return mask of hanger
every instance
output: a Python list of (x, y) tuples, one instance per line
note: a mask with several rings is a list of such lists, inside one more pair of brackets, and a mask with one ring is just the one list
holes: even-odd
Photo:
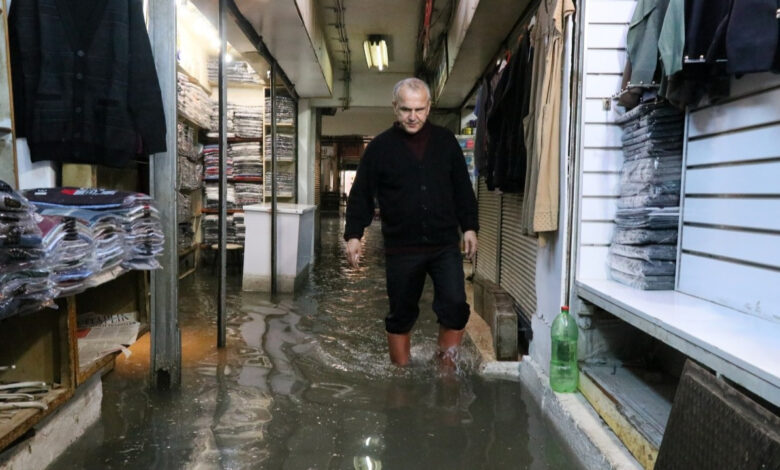
[[(700, 64), (707, 63), (707, 61), (704, 55), (700, 55), (699, 58), (690, 58), (689, 56), (685, 56), (683, 60), (684, 65), (685, 64)], [(726, 59), (716, 59), (715, 58), (714, 63), (725, 63), (729, 61)]]

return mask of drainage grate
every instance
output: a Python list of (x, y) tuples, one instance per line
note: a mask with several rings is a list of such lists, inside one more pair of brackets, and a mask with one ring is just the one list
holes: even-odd
[(701, 469), (780, 470), (780, 418), (762, 407), (725, 382), (689, 360), (686, 365), (676, 393), (671, 413), (663, 438), (655, 468), (657, 470), (677, 469), (694, 470)]

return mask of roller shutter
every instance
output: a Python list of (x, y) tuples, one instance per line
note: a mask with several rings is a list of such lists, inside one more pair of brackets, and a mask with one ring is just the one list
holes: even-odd
[(535, 272), (538, 242), (536, 238), (527, 236), (521, 234), (520, 223), (522, 208), (522, 195), (506, 193), (501, 196), (501, 206), (500, 261), (500, 286), (511, 295), (525, 317), (529, 319), (536, 311)]
[(479, 234), (479, 242), (476, 266), (476, 273), (483, 278), (498, 283), (497, 274), (497, 261), (499, 226), (500, 208), (500, 195), (494, 191), (488, 191), (485, 182), (484, 178), (480, 178), (478, 184), (478, 198), (479, 220), (480, 229)]

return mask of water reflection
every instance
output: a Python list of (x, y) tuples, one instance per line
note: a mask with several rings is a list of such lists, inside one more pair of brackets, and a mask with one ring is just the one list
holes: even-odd
[(402, 370), (388, 363), (383, 323), (386, 307), (383, 258), (377, 226), (368, 231), (362, 268), (350, 269), (343, 258), (339, 234), (340, 220), (323, 218), (323, 250), (302, 294), (294, 298), (239, 292), (240, 279), (234, 277), (229, 290), (228, 349), (216, 350), (215, 280), (207, 270), (182, 282), (181, 313), (183, 356), (182, 390), (163, 395), (148, 389), (148, 341), (136, 345), (131, 360), (120, 360), (114, 372), (104, 378), (103, 416), (98, 424), (56, 461), (52, 468), (339, 469), (426, 469), (575, 468), (560, 443), (550, 435), (539, 412), (517, 383), (481, 381), (475, 374), (479, 359), (469, 347), (460, 351), (455, 372), (440, 372), (435, 362), (437, 325), (431, 308), (432, 290), (427, 287), (421, 305), (421, 315), (412, 338), (412, 363)]

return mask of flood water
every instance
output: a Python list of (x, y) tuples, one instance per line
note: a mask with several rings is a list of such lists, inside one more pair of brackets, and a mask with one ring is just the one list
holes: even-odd
[(322, 251), (302, 293), (271, 299), (268, 295), (240, 292), (240, 274), (232, 273), (229, 294), (228, 348), (216, 350), (216, 279), (208, 266), (181, 282), (179, 295), (183, 354), (181, 391), (165, 393), (149, 390), (149, 335), (135, 344), (129, 361), (120, 357), (114, 370), (103, 378), (102, 418), (49, 468), (103, 469), (367, 469), (578, 469), (563, 443), (554, 436), (529, 393), (518, 382), (482, 379), (476, 374), (479, 358), (468, 344), (460, 351), (457, 373), (440, 374), (432, 360), (436, 347), (437, 323), (430, 307), (433, 292), (427, 285), (421, 305), (421, 315), (412, 338), (412, 366), (402, 370), (388, 364), (383, 319), (387, 306), (381, 238), (377, 222), (367, 231), (365, 255), (360, 269), (350, 269), (343, 258), (339, 218), (323, 218)]

